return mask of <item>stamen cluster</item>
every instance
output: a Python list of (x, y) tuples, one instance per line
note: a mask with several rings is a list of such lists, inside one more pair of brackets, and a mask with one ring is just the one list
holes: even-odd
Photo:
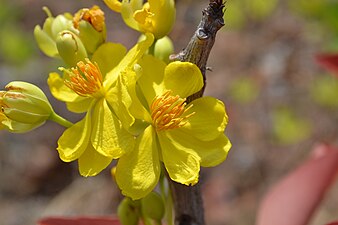
[(75, 28), (78, 28), (79, 26), (79, 22), (82, 20), (89, 22), (95, 29), (95, 30), (100, 32), (103, 31), (104, 27), (105, 20), (104, 16), (104, 12), (97, 6), (94, 6), (90, 9), (85, 8), (76, 13), (73, 19), (73, 24)]
[(70, 70), (66, 70), (64, 71), (68, 74), (68, 78), (66, 78), (64, 82), (68, 87), (81, 96), (87, 96), (92, 95), (96, 93), (101, 90), (102, 86), (103, 78), (101, 73), (96, 62), (95, 64), (91, 62), (87, 59), (85, 64), (83, 61), (78, 62), (76, 68), (71, 68)]
[(181, 127), (186, 124), (186, 120), (190, 117), (196, 113), (193, 112), (185, 116), (181, 116), (186, 113), (192, 106), (186, 107), (186, 99), (181, 99), (178, 95), (174, 96), (171, 96), (171, 91), (166, 91), (163, 95), (157, 96), (153, 101), (150, 107), (152, 120), (154, 125), (158, 131), (172, 129)]

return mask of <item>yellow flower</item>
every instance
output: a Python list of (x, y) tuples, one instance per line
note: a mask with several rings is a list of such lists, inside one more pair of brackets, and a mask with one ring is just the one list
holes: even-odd
[(151, 56), (146, 56), (138, 62), (142, 69), (142, 74), (138, 80), (138, 84), (144, 96), (143, 106), (147, 109), (142, 118), (148, 125), (137, 138), (134, 150), (119, 159), (116, 169), (116, 180), (124, 195), (137, 199), (144, 197), (155, 187), (159, 179), (162, 161), (172, 181), (192, 186), (198, 182), (200, 166), (207, 167), (212, 167), (224, 161), (231, 146), (228, 138), (223, 134), (228, 121), (224, 105), (221, 101), (211, 97), (203, 97), (195, 100), (188, 104), (185, 103), (187, 97), (199, 91), (203, 85), (202, 74), (196, 65), (186, 62), (173, 62), (167, 65), (161, 61)]
[(82, 60), (89, 55), (94, 53), (99, 46), (105, 42), (106, 36), (106, 29), (104, 12), (96, 5), (89, 9), (87, 8), (80, 9), (73, 17), (71, 14), (67, 13), (53, 17), (52, 14), (47, 7), (43, 8), (48, 17), (45, 21), (42, 28), (38, 25), (35, 26), (34, 33), (35, 38), (39, 47), (47, 56), (54, 57), (60, 57), (70, 66), (75, 66), (78, 61)]
[(109, 165), (112, 160), (120, 157), (134, 147), (134, 138), (122, 125), (119, 119), (123, 119), (124, 123), (128, 128), (134, 123), (134, 119), (129, 114), (125, 112), (130, 102), (129, 92), (125, 88), (125, 76), (134, 73), (133, 66), (136, 62), (153, 42), (153, 37), (149, 34), (146, 40), (139, 43), (125, 55), (126, 51), (122, 45), (110, 43), (103, 44), (95, 53), (92, 58), (95, 63), (88, 60), (77, 63), (77, 67), (69, 69), (61, 69), (64, 73), (64, 77), (60, 77), (57, 73), (51, 73), (49, 77), (48, 81), (52, 94), (58, 99), (65, 102), (69, 110), (78, 113), (86, 112), (85, 117), (65, 131), (58, 141), (58, 151), (61, 159), (66, 162), (74, 161), (78, 159), (80, 174), (84, 176), (93, 176), (97, 174)]
[(176, 13), (175, 4), (174, 0), (149, 0), (143, 4), (143, 0), (122, 0), (122, 2), (118, 0), (103, 0), (113, 11), (120, 12), (126, 24), (132, 28), (139, 31), (143, 33), (147, 33), (148, 32), (153, 33), (156, 39), (159, 39), (167, 35), (171, 30), (175, 21)]

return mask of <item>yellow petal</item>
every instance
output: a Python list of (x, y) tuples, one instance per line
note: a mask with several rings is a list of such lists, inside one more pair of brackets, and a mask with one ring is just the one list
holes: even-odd
[[(215, 166), (219, 164), (225, 160), (229, 151), (231, 147), (231, 144), (227, 137), (223, 134), (219, 135), (217, 138), (210, 141), (202, 141), (196, 138), (189, 133), (186, 133), (184, 129), (176, 129), (170, 130), (163, 132), (162, 136), (166, 136), (165, 148), (172, 149), (176, 149), (180, 151), (184, 152), (189, 155), (195, 156), (199, 159), (201, 166), (206, 167), (210, 167)], [(163, 158), (165, 161), (165, 157), (163, 149), (162, 139), (165, 139), (161, 137), (160, 141), (163, 153)], [(175, 155), (175, 153), (171, 150), (172, 154)]]
[(134, 18), (133, 15), (135, 11), (141, 9), (143, 4), (143, 0), (130, 0), (132, 1), (126, 0), (122, 0), (121, 14), (124, 21), (128, 26), (136, 30), (139, 30), (139, 26), (137, 22)]
[(180, 62), (176, 61), (169, 64), (168, 65), (165, 70), (164, 80), (163, 80), (165, 88), (168, 90), (173, 90), (172, 95), (178, 95), (182, 98), (187, 97), (197, 92), (202, 89), (203, 85), (203, 77), (198, 67), (194, 64), (187, 62)]
[(110, 88), (110, 89), (107, 94), (107, 100), (109, 104), (114, 110), (118, 118), (119, 118), (126, 129), (127, 129), (134, 124), (135, 118), (130, 114), (129, 109), (133, 102), (129, 93), (125, 79), (128, 79), (129, 75), (133, 77), (133, 71), (129, 71), (127, 76), (119, 76), (116, 83), (114, 87)]
[(88, 111), (89, 108), (92, 103), (92, 102), (96, 101), (96, 99), (88, 97), (85, 97), (79, 96), (75, 98), (73, 102), (66, 102), (67, 109), (72, 112), (77, 113), (82, 113)]
[(86, 117), (69, 128), (65, 130), (65, 131), (59, 139), (58, 141), (58, 145), (57, 149), (60, 157), (62, 161), (69, 162), (78, 159), (85, 150), (86, 149), (89, 142), (91, 127), (91, 116), (89, 111), (85, 116)]
[(86, 149), (82, 155), (80, 157), (78, 161), (79, 171), (82, 176), (86, 177), (90, 176), (94, 176), (101, 172), (104, 169), (111, 163), (112, 159), (111, 157), (107, 157), (100, 154), (96, 151), (90, 143), (89, 143)]
[[(152, 102), (155, 97), (155, 96), (163, 94), (164, 92), (163, 80), (165, 68), (166, 68), (166, 64), (162, 61), (150, 55), (145, 55), (139, 62), (140, 67), (141, 65), (142, 70), (142, 74), (138, 80), (139, 87), (140, 87), (147, 101), (148, 105), (149, 106)], [(185, 87), (180, 87), (183, 88)]]
[(76, 99), (78, 95), (64, 84), (64, 80), (60, 76), (58, 73), (52, 72), (54, 73), (50, 73), (47, 81), (51, 92), (53, 96), (57, 99), (61, 101), (67, 102), (71, 102), (75, 100)]
[(102, 99), (95, 105), (93, 115), (93, 127), (91, 139), (91, 142), (94, 148), (101, 154), (107, 157), (111, 157), (115, 159), (121, 157), (124, 153), (132, 150), (134, 145), (134, 140), (133, 136), (126, 131), (122, 126), (120, 122), (109, 107), (105, 99)]
[(137, 137), (136, 144), (134, 150), (129, 154), (125, 155), (119, 159), (116, 170), (116, 180), (118, 185), (122, 191), (123, 195), (130, 197), (133, 199), (139, 199), (145, 196), (152, 191), (155, 187), (159, 179), (160, 173), (160, 165), (158, 153), (158, 147), (156, 142), (156, 138), (152, 126), (148, 126), (141, 135)]
[(176, 16), (176, 11), (175, 4), (174, 0), (148, 0), (150, 9), (151, 11), (154, 15), (152, 19), (153, 29), (153, 33), (157, 40), (167, 35), (171, 30), (175, 22)]
[(141, 58), (151, 45), (153, 43), (154, 39), (153, 35), (149, 33), (145, 35), (146, 38), (142, 41), (136, 44), (127, 54), (122, 60), (117, 67), (116, 67), (106, 75), (106, 80), (111, 79), (116, 80), (116, 76), (117, 76), (123, 71), (127, 68), (133, 68), (134, 64)]
[(203, 141), (208, 141), (217, 138), (221, 134), (223, 134), (226, 126), (228, 122), (228, 117), (226, 114), (225, 108), (223, 102), (214, 98), (210, 97), (204, 97), (197, 99), (190, 103), (187, 107), (192, 106), (186, 113), (190, 113), (194, 112), (194, 115), (187, 119), (187, 124), (180, 129), (184, 129), (192, 135), (199, 139)]
[[(187, 142), (188, 141), (183, 139), (187, 136), (175, 138), (177, 136), (172, 137), (168, 131), (158, 132), (159, 142), (161, 147), (162, 157), (165, 167), (171, 179), (179, 183), (187, 185), (193, 185), (197, 183), (199, 175), (200, 167), (200, 157), (193, 150), (186, 146), (182, 145), (179, 141)], [(191, 136), (187, 138), (191, 140)], [(173, 129), (176, 131), (177, 129)]]
[(117, 12), (121, 12), (122, 3), (118, 0), (104, 0), (105, 4), (112, 10)]
[(121, 44), (119, 44), (107, 42), (101, 45), (100, 46), (94, 53), (92, 57), (91, 61), (97, 63), (103, 76), (104, 76), (110, 71), (117, 66), (124, 56), (125, 56), (126, 52), (126, 48)]

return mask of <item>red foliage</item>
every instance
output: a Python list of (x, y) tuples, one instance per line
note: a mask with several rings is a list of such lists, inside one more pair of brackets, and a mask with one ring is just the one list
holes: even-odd
[(62, 217), (48, 217), (40, 220), (37, 224), (40, 225), (120, 225), (120, 223), (118, 219), (113, 217), (76, 217), (72, 218)]
[(316, 60), (318, 64), (322, 66), (324, 68), (331, 72), (338, 77), (338, 54), (320, 54), (316, 56)]
[(263, 200), (258, 212), (257, 221), (257, 225), (307, 225), (315, 210), (318, 206), (324, 196), (330, 185), (334, 180), (338, 171), (338, 149), (331, 146), (323, 145), (315, 147), (309, 159), (278, 182), (267, 194)]

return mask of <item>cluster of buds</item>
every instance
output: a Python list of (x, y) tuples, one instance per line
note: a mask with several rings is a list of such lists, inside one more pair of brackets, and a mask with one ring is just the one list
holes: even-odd
[(95, 52), (98, 47), (105, 42), (106, 36), (106, 30), (104, 13), (98, 6), (94, 6), (90, 9), (86, 8), (82, 9), (73, 15), (67, 13), (53, 17), (48, 8), (44, 7), (44, 10), (48, 17), (45, 21), (42, 28), (38, 24), (34, 30), (34, 36), (41, 50), (49, 57), (60, 57), (69, 66), (75, 66), (77, 62), (83, 60)]

